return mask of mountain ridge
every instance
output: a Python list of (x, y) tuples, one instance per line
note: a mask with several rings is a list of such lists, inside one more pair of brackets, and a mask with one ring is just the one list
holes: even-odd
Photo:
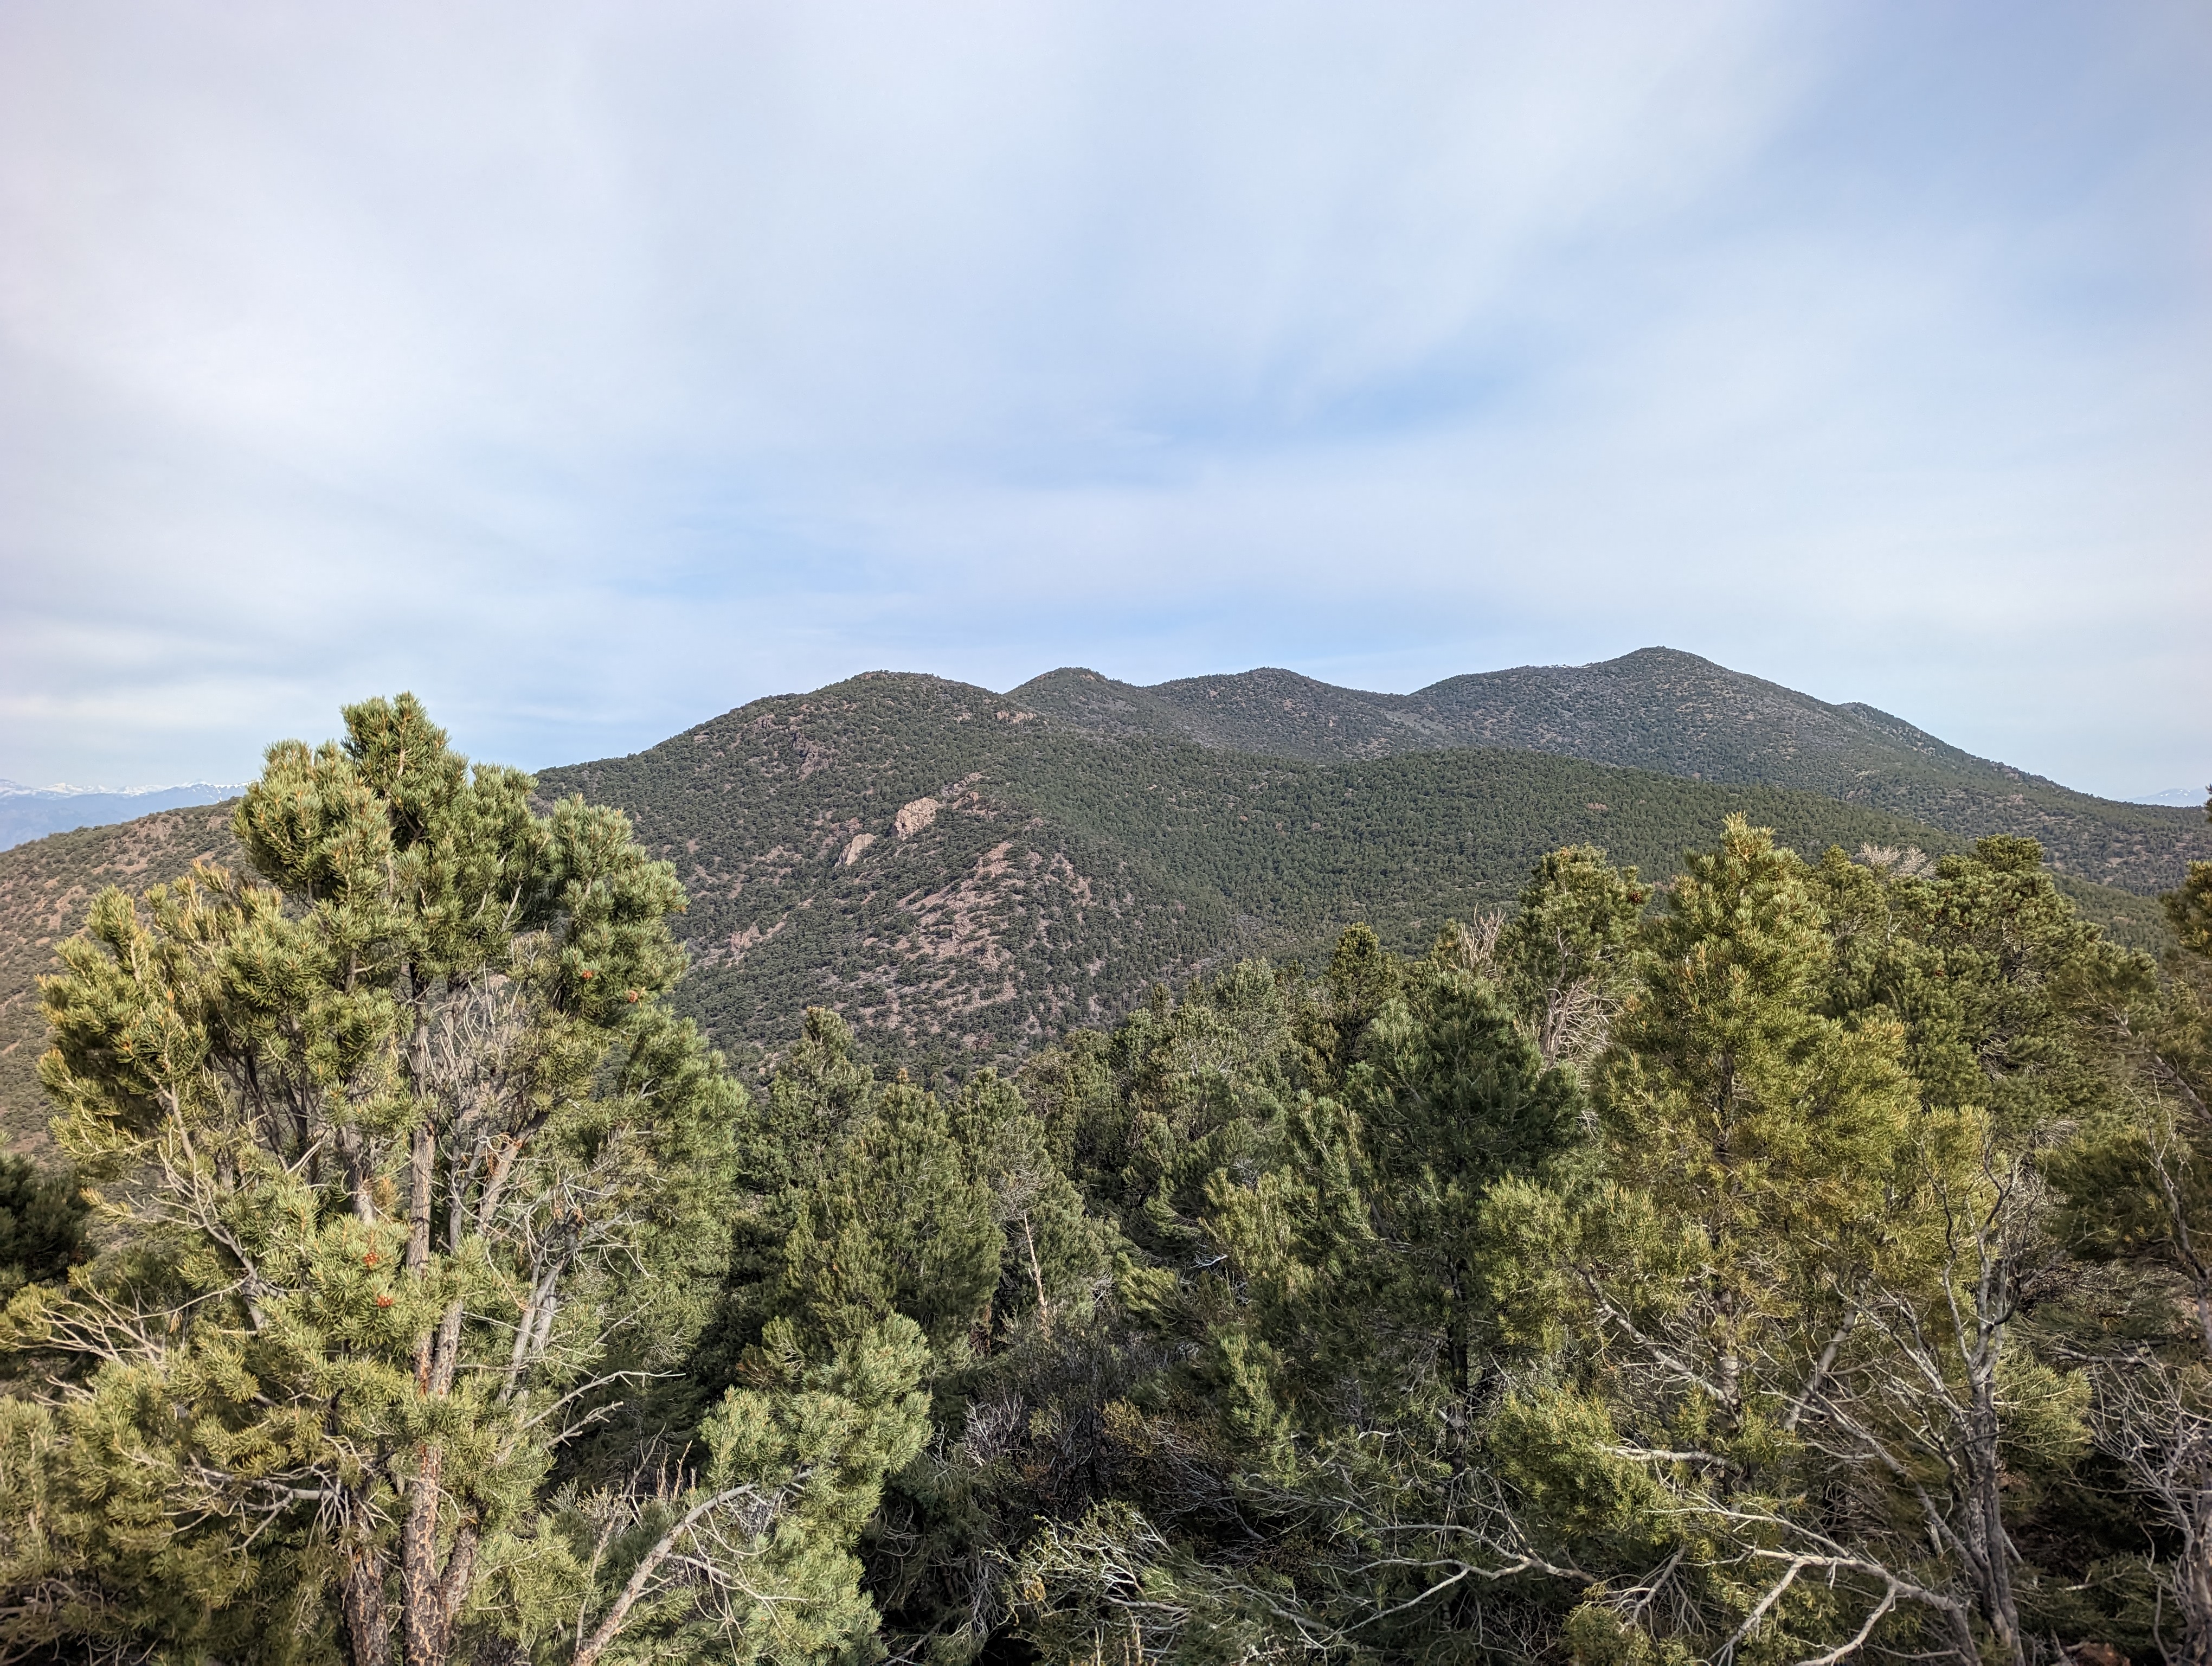
[[(1562, 844), (1589, 842), (1663, 880), (1686, 848), (1710, 847), (1724, 814), (1741, 810), (1810, 859), (1832, 843), (1960, 850), (1982, 832), (2037, 832), (2048, 818), (2021, 771), (2000, 775), (2019, 794), (1960, 793), (1951, 817), (1990, 824), (1950, 830), (1869, 803), (1784, 785), (1640, 769), (1568, 752), (1633, 745), (1636, 735), (1558, 667), (1535, 690), (1570, 720), (1517, 688), (1455, 678), (1413, 696), (1367, 696), (1275, 669), (1139, 688), (1066, 667), (1005, 694), (924, 673), (871, 672), (803, 694), (771, 696), (703, 721), (641, 752), (538, 771), (545, 799), (575, 792), (626, 810), (648, 848), (675, 864), (693, 899), (679, 928), (694, 959), (678, 1002), (743, 1061), (787, 1043), (808, 1004), (836, 1006), (884, 1056), (915, 1045), (976, 1058), (1020, 1051), (1068, 1026), (1114, 1021), (1159, 980), (1176, 982), (1248, 954), (1319, 956), (1342, 925), (1364, 919), (1394, 947), (1419, 950), (1443, 921), (1509, 903), (1536, 857)], [(137, 888), (182, 873), (197, 856), (237, 860), (223, 805), (58, 834), (0, 852), (0, 1131), (36, 1148), (46, 1121), (32, 1067), (42, 1043), (33, 985), (104, 883)], [(1613, 715), (1683, 732), (1670, 757), (1741, 755), (1771, 772), (1809, 749), (1787, 732), (1731, 741), (1745, 714), (1711, 702), (1702, 728), (1650, 693), (1650, 672), (1682, 667), (1649, 657), (1613, 675)], [(1936, 786), (1976, 778), (1966, 754), (1873, 708), (1824, 708), (1815, 739), (1893, 723), (1887, 768), (1911, 787), (1896, 752), (1931, 759)], [(2125, 941), (2155, 945), (2166, 931), (2156, 903), (2070, 869), (2061, 853), (2057, 879), (2085, 913)], [(1551, 736), (1554, 747), (1446, 745), (1480, 719), (1510, 737)], [(1722, 690), (1771, 705), (1791, 691), (1747, 678)], [(1232, 749), (1224, 736), (1281, 742), (1279, 752)], [(2152, 812), (2154, 830), (2198, 819), (2176, 810)], [(2136, 870), (2143, 891), (2161, 876), (2148, 851)]]
[(125, 789), (58, 786), (33, 788), (0, 777), (0, 850), (32, 840), (83, 827), (125, 823), (157, 812), (213, 804), (239, 794), (243, 785), (198, 781)]
[[(1054, 721), (1021, 699), (922, 673), (872, 672), (811, 692), (754, 701), (641, 752), (539, 773), (545, 795), (574, 793), (628, 811), (647, 848), (675, 862), (693, 900), (681, 931), (698, 960), (681, 1000), (725, 1043), (769, 1043), (805, 1004), (838, 1007), (866, 1037), (889, 1030), (970, 1052), (1026, 1043), (1069, 1023), (1098, 1023), (1127, 1008), (1156, 978), (1182, 979), (1233, 955), (1318, 953), (1340, 926), (1364, 918), (1395, 947), (1419, 948), (1443, 921), (1509, 903), (1538, 855), (1565, 843), (1595, 842), (1662, 879), (1739, 809), (1814, 860), (1829, 845), (1915, 845), (1938, 855), (1968, 841), (1873, 807), (1761, 783), (1699, 781), (1522, 749), (1424, 748), (1351, 759), (1270, 757), (1141, 733), (1115, 690), (1093, 690), (1123, 708), (1124, 734)], [(2159, 930), (2154, 903), (2062, 875), (2095, 917), (2139, 941)]]
[(2212, 860), (2212, 834), (2197, 812), (2099, 799), (2011, 765), (1975, 756), (1893, 714), (1863, 702), (1830, 703), (1674, 648), (1654, 648), (1582, 666), (1527, 666), (1453, 676), (1405, 696), (1345, 689), (1277, 667), (1133, 686), (1081, 667), (1060, 667), (1009, 691), (1047, 716), (1106, 735), (1163, 734), (1226, 750), (1311, 758), (1378, 757), (1407, 751), (1489, 746), (1540, 751), (1698, 778), (1791, 787), (1887, 811), (1969, 839), (2002, 831), (2039, 837), (2057, 871), (2149, 896), (2178, 885), (2190, 860)]

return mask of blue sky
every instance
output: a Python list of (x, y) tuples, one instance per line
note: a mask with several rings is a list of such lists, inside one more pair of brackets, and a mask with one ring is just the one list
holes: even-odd
[(475, 754), (534, 766), (633, 749), (744, 700), (887, 666), (1006, 686), (1067, 662), (1140, 681), (1270, 663), (1384, 690), (1519, 662), (1584, 662), (1662, 642), (1836, 700), (1869, 700), (1972, 749), (2113, 795), (2212, 781), (2212, 15), (2200, 4), (206, 4), (80, 1), (0, 8), (0, 769), (21, 781), (241, 779), (270, 738), (329, 733), (339, 701), (411, 686)]

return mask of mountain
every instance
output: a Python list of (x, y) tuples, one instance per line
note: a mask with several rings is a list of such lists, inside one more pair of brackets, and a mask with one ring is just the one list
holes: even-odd
[(1210, 748), (1313, 759), (1370, 758), (1445, 748), (1506, 747), (1647, 769), (1686, 778), (1797, 788), (1906, 818), (1969, 840), (2000, 831), (2038, 837), (2057, 871), (2148, 896), (2173, 888), (2191, 860), (2212, 860), (2212, 835), (2200, 808), (2169, 808), (2106, 801), (1958, 749), (1898, 718), (1862, 703), (1834, 705), (1677, 650), (1655, 647), (1588, 666), (1528, 666), (1451, 678), (1407, 696), (1339, 688), (1276, 668), (1135, 687), (1075, 667), (1047, 673), (1007, 696), (1051, 720), (1104, 735), (1176, 739)]
[[(1960, 838), (1878, 809), (1784, 787), (1685, 779), (1523, 750), (1414, 750), (1355, 760), (1272, 757), (1049, 717), (1013, 697), (933, 678), (878, 672), (808, 694), (755, 702), (633, 757), (544, 771), (540, 790), (621, 806), (647, 845), (675, 862), (692, 898), (683, 931), (696, 957), (682, 999), (726, 1047), (780, 1045), (807, 1004), (835, 1006), (866, 1037), (956, 1051), (991, 1051), (1120, 1014), (1156, 979), (1179, 979), (1245, 954), (1320, 955), (1343, 924), (1364, 918), (1395, 947), (1422, 947), (1444, 921), (1509, 902), (1540, 854), (1565, 843), (1593, 842), (1656, 878), (1673, 873), (1685, 848), (1711, 844), (1725, 814), (1741, 809), (1810, 856), (1832, 844), (1960, 848)], [(2092, 914), (2139, 939), (2156, 932), (2154, 904), (2101, 887), (2075, 885)]]
[(2155, 792), (2147, 792), (2130, 798), (2125, 802), (2144, 805), (2179, 806), (2197, 809), (2204, 808), (2208, 796), (2212, 796), (2212, 790), (2187, 787), (2172, 787)]
[(152, 812), (178, 807), (211, 804), (240, 793), (240, 786), (197, 782), (180, 785), (115, 790), (64, 787), (30, 788), (0, 777), (0, 850), (58, 831), (135, 819)]
[[(692, 899), (680, 927), (695, 959), (679, 1000), (741, 1061), (788, 1041), (810, 1003), (841, 1008), (872, 1049), (992, 1055), (1127, 1012), (1157, 979), (1175, 982), (1248, 954), (1320, 958), (1344, 924), (1365, 919), (1395, 948), (1419, 949), (1445, 920), (1510, 903), (1539, 855), (1564, 843), (1592, 842), (1659, 879), (1739, 809), (1810, 857), (1833, 843), (1957, 850), (1980, 831), (2132, 828), (2092, 816), (2127, 809), (2008, 774), (2017, 796), (1983, 791), (1989, 766), (1863, 708), (1829, 708), (1683, 656), (1641, 654), (1606, 666), (1462, 678), (1411, 696), (1367, 696), (1271, 671), (1135, 689), (1080, 671), (1057, 672), (1009, 695), (921, 675), (874, 673), (806, 694), (756, 701), (636, 754), (542, 771), (544, 798), (576, 792), (629, 811), (643, 841), (677, 866)], [(46, 1120), (33, 1069), (43, 1041), (33, 984), (102, 885), (143, 885), (183, 873), (197, 856), (235, 860), (224, 804), (65, 832), (0, 851), (0, 1135), (36, 1146)], [(1898, 812), (1871, 787), (1854, 798), (1724, 775), (1725, 768), (1834, 772), (1837, 755), (1857, 759), (1890, 795), (1926, 787), (1954, 825)], [(2071, 866), (2058, 878), (2085, 913), (2124, 941), (2154, 945), (2165, 927), (2148, 897), (2087, 881)], [(1656, 704), (1652, 690), (1679, 660), (1766, 702), (1760, 723), (1717, 694)], [(2201, 821), (2189, 812), (2129, 812), (2182, 850)], [(1638, 733), (1668, 773), (1571, 754), (1568, 745), (1633, 757)], [(1498, 745), (1451, 745), (1471, 733)]]
[(234, 864), (240, 853), (228, 831), (230, 803), (163, 811), (125, 824), (65, 831), (0, 851), (0, 1144), (18, 1149), (43, 1147), (47, 1112), (36, 1082), (35, 1061), (45, 1047), (45, 1026), (37, 1005), (35, 978), (54, 968), (54, 946), (82, 927), (91, 900), (110, 884), (136, 890), (185, 874), (199, 857)]

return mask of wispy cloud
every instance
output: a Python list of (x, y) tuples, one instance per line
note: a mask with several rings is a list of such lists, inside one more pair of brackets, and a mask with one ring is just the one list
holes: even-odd
[(2212, 27), (2197, 7), (1802, 6), (455, 6), (100, 5), (0, 14), (0, 771), (21, 779), (235, 777), (276, 733), (326, 733), (339, 699), (409, 685), (431, 697), (472, 751), (536, 764), (632, 747), (746, 697), (890, 664), (1007, 684), (1067, 660), (1144, 678), (1268, 662), (1392, 688), (1519, 660), (1586, 660), (1665, 641), (1826, 696), (1885, 704), (1961, 743), (2106, 792), (2209, 774), (2212, 386)]

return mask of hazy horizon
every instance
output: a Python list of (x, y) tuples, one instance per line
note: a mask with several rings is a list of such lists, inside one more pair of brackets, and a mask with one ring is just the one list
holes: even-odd
[[(12, 796), (66, 799), (121, 800), (182, 793), (202, 787), (218, 793), (237, 792), (247, 784), (246, 781), (227, 783), (204, 781), (135, 786), (80, 786), (58, 782), (35, 787), (0, 775), (0, 797)], [(2122, 802), (2188, 808), (2200, 808), (2212, 794), (2212, 787), (2203, 788), (2173, 786), (2098, 795)], [(1385, 695), (1415, 695), (1457, 676), (1528, 669), (1583, 669), (1599, 661), (1574, 666), (1561, 661), (1541, 666), (1482, 667), (1469, 672), (1459, 672), (1413, 690), (1355, 689), (1352, 691)], [(975, 684), (995, 695), (1008, 695), (1043, 676), (1070, 671), (1107, 676), (1094, 666), (1065, 664), (1047, 668), (1001, 688)], [(868, 667), (818, 685), (817, 689), (866, 675), (941, 675), (912, 667)], [(677, 725), (668, 734), (657, 736), (630, 750), (634, 752), (680, 735), (684, 730), (724, 714), (714, 712), (696, 714)], [(1200, 672), (1188, 678), (1167, 678), (1140, 687), (1155, 688), (1176, 682), (1291, 668), (1255, 665), (1233, 672)], [(536, 761), (525, 767), (540, 769), (594, 761), (587, 757), (557, 757)], [(754, 696), (754, 700), (797, 697), (816, 691), (809, 689), (791, 689)], [(179, 798), (155, 807), (168, 808), (209, 800)], [(493, 758), (478, 755), (483, 762), (513, 762), (508, 759)], [(69, 825), (94, 825), (96, 819), (74, 822)], [(1912, 721), (1907, 714), (1888, 713), (1890, 716)], [(2075, 784), (2061, 781), (2058, 785), (2070, 787)], [(2012, 760), (1991, 759), (1995, 762), (2010, 763)], [(5, 841), (9, 843), (22, 842), (19, 838)], [(1650, 644), (1646, 648), (1661, 648), (1664, 645)]]

